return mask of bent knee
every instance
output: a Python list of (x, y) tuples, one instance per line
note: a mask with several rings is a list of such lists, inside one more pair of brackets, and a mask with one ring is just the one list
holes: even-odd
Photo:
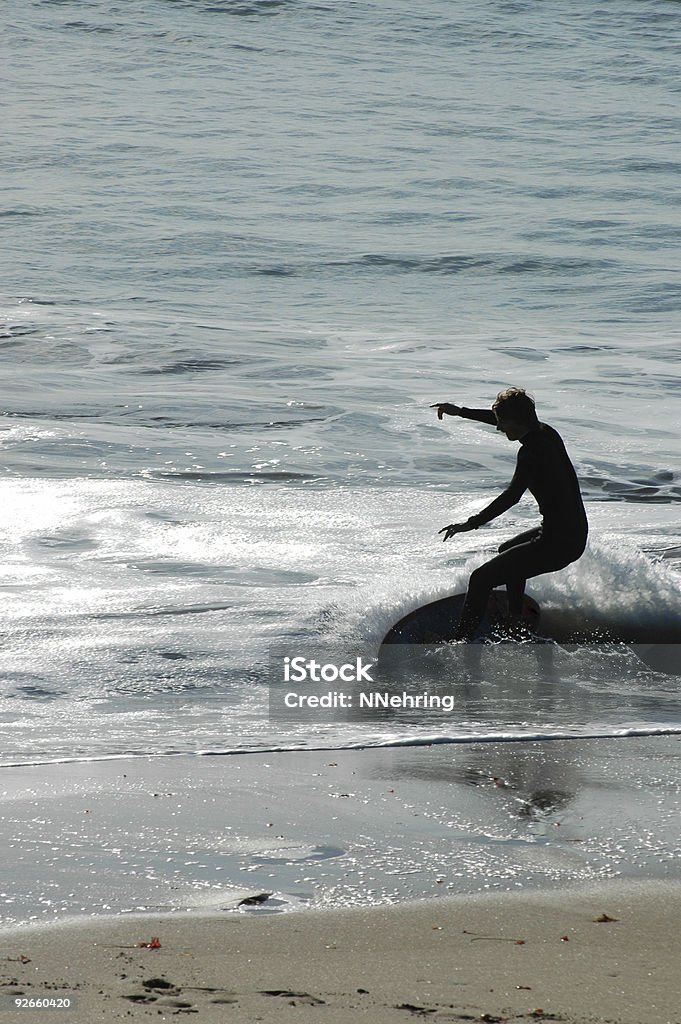
[(469, 588), (480, 588), (491, 587), (493, 584), (492, 574), (487, 565), (482, 565), (472, 572), (469, 579)]

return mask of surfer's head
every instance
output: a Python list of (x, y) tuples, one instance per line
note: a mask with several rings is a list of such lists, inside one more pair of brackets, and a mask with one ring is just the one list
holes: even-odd
[(511, 387), (499, 393), (492, 407), (497, 421), (497, 429), (506, 434), (508, 439), (514, 441), (520, 439), (537, 426), (538, 422), (534, 400), (523, 388)]

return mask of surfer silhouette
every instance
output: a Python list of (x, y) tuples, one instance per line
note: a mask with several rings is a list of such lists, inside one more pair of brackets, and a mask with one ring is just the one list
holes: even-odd
[(516, 467), (511, 483), (495, 500), (465, 522), (450, 525), (439, 531), (445, 542), (458, 533), (476, 529), (498, 517), (516, 504), (527, 490), (535, 497), (542, 516), (542, 524), (501, 544), (496, 555), (471, 573), (466, 597), (454, 639), (468, 641), (473, 639), (484, 615), (491, 590), (498, 586), (506, 585), (511, 626), (520, 623), (526, 579), (560, 570), (581, 557), (586, 545), (588, 524), (576, 473), (559, 433), (552, 427), (538, 420), (533, 399), (524, 389), (513, 387), (499, 393), (491, 409), (471, 409), (449, 403), (434, 403), (439, 420), (445, 415), (462, 417), (493, 425), (511, 441), (520, 441)]

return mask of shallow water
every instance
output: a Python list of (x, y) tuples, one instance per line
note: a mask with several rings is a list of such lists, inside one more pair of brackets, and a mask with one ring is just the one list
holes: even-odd
[(563, 433), (580, 475), (591, 521), (590, 549), (578, 564), (532, 587), (548, 615), (580, 612), (608, 627), (642, 621), (666, 630), (681, 622), (678, 327), (681, 290), (671, 266), (679, 236), (677, 5), (619, 0), (606, 9), (568, 1), (559, 13), (527, 3), (388, 3), (198, 2), (104, 4), (96, 0), (9, 0), (4, 44), (10, 111), (3, 154), (0, 359), (4, 371), (0, 580), (4, 595), (0, 764), (155, 753), (452, 739), (681, 730), (675, 683), (662, 673), (580, 672), (527, 713), (525, 692), (496, 692), (448, 721), (273, 723), (266, 716), (269, 651), (284, 644), (325, 647), (340, 641), (371, 658), (387, 628), (408, 609), (463, 586), (469, 569), (503, 539), (537, 521), (530, 500), (486, 529), (442, 548), (438, 528), (483, 506), (511, 476), (515, 449), (480, 424), (436, 420), (428, 405), (441, 400), (488, 405), (501, 386), (520, 383), (535, 393), (541, 415)]
[[(673, 880), (677, 874), (679, 793), (677, 738), (475, 744), (411, 749), (289, 753), (206, 758), (181, 757), (53, 766), (48, 779), (42, 766), (4, 769), (0, 829), (7, 876), (0, 884), (3, 925), (106, 914), (190, 913), (267, 915), (308, 907), (364, 906), (459, 894), (568, 888), (639, 879)], [(255, 894), (270, 894), (265, 901), (248, 908), (239, 901)], [(129, 928), (145, 931), (141, 921)]]

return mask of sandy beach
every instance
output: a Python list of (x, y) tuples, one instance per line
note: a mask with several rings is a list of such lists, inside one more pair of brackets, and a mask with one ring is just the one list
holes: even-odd
[[(681, 1024), (681, 986), (678, 978), (681, 887), (678, 883), (678, 741), (673, 737), (568, 743), (488, 744), (385, 750), (310, 751), (223, 758), (153, 758), (7, 768), (2, 771), (0, 840), (5, 853), (0, 894), (4, 909), (0, 934), (0, 1006), (7, 1020), (88, 1022), (166, 1018), (187, 1013), (211, 1021), (399, 1022), (415, 1018), (442, 1020), (613, 1022), (624, 1024)], [(39, 999), (70, 1000), (68, 1008), (29, 1005)], [(249, 906), (240, 901), (261, 892), (268, 898)]]
[[(349, 1024), (357, 1020), (389, 1024), (416, 1019), (451, 1021), (512, 1021), (617, 1022), (621, 1024), (678, 1024), (681, 1019), (678, 922), (681, 909), (681, 891), (667, 884), (612, 883), (602, 888), (568, 892), (434, 900), (366, 910), (310, 911), (260, 918), (175, 916), (120, 918), (14, 930), (0, 934), (0, 999), (7, 1018), (35, 1022), (53, 1018), (75, 1024), (114, 1020), (162, 1020), (186, 1014), (206, 1022), (309, 1021)], [(14, 1000), (70, 1000), (70, 1009), (18, 1009)]]

